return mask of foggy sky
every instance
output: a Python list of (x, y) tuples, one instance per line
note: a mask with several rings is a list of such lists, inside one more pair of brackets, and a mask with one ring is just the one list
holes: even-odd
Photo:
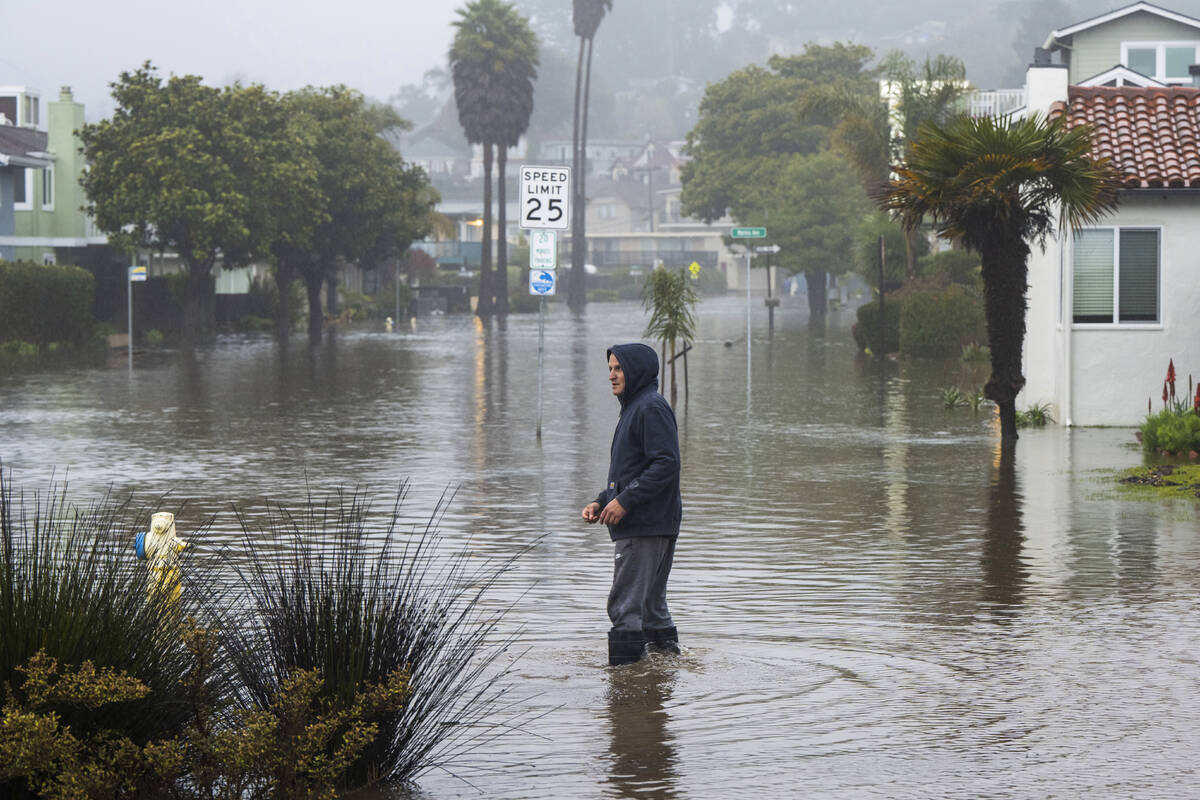
[(86, 104), (87, 121), (96, 121), (110, 114), (113, 106), (108, 86), (121, 72), (135, 69), (150, 59), (165, 78), (171, 74), (199, 74), (208, 85), (223, 85), (234, 81), (259, 82), (280, 92), (310, 85), (344, 84), (384, 101), (403, 84), (418, 82), (426, 70), (443, 64), (454, 32), (450, 24), (463, 0), (209, 0), (201, 3), (185, 0), (0, 0), (0, 27), (5, 39), (0, 51), (0, 85), (18, 85), (40, 90), (43, 104), (57, 99), (60, 85), (71, 85), (76, 99)]

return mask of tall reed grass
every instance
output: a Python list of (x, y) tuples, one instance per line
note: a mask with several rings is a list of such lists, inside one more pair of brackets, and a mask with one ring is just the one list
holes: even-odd
[(97, 667), (124, 670), (147, 685), (151, 692), (141, 700), (116, 703), (88, 712), (72, 705), (55, 709), (66, 723), (82, 734), (110, 728), (137, 742), (172, 735), (182, 727), (187, 715), (177, 697), (178, 680), (188, 668), (189, 656), (178, 637), (178, 616), (147, 595), (147, 569), (135, 558), (131, 543), (135, 531), (146, 529), (153, 509), (137, 509), (108, 495), (83, 507), (68, 502), (66, 483), (55, 484), (28, 497), (13, 485), (11, 474), (0, 467), (0, 687), (19, 687), (23, 682), (16, 672), (40, 650), (64, 664), (78, 665), (89, 660)]
[[(407, 680), (404, 705), (371, 712), (379, 733), (338, 782), (344, 788), (407, 780), (436, 767), (458, 772), (460, 760), (483, 742), (520, 726), (519, 706), (507, 705), (508, 650), (514, 634), (502, 634), (498, 626), (508, 607), (484, 599), (517, 558), (481, 560), (468, 543), (452, 549), (438, 530), (453, 495), (445, 493), (427, 519), (415, 525), (401, 521), (407, 488), (401, 485), (388, 511), (374, 513), (368, 493), (340, 491), (290, 507), (270, 502), (259, 516), (234, 508), (242, 533), (239, 543), (219, 549), (203, 546), (208, 524), (193, 528), (187, 538), (199, 548), (183, 551), (181, 600), (171, 603), (166, 592), (147, 592), (147, 564), (134, 558), (134, 533), (147, 529), (154, 508), (137, 509), (108, 495), (83, 508), (68, 502), (65, 484), (27, 498), (0, 469), (0, 693), (23, 685), (19, 669), (40, 651), (64, 665), (121, 669), (151, 688), (144, 699), (107, 703), (98, 708), (63, 707), (60, 716), (73, 732), (123, 735), (140, 745), (151, 741), (212, 742), (222, 729), (245, 724), (244, 709), (277, 714), (283, 689), (305, 671), (319, 670), (321, 688), (309, 714), (313, 719), (352, 707), (364, 689), (389, 683), (398, 673)], [(211, 632), (216, 644), (202, 667), (184, 642), (195, 624)], [(188, 754), (175, 795), (189, 798), (199, 784), (187, 778)], [(185, 687), (201, 672), (203, 686)]]
[(311, 497), (298, 509), (270, 503), (260, 523), (239, 512), (243, 535), (241, 557), (232, 560), (240, 580), (235, 597), (222, 601), (218, 629), (222, 647), (230, 662), (240, 705), (267, 709), (284, 681), (300, 670), (319, 669), (325, 681), (321, 695), (333, 703), (348, 703), (364, 683), (381, 683), (398, 668), (408, 671), (410, 698), (403, 708), (376, 720), (381, 734), (349, 771), (348, 786), (410, 779), (429, 769), (448, 766), (484, 739), (509, 729), (509, 722), (495, 719), (504, 691), (500, 684), (506, 668), (499, 663), (511, 640), (496, 631), (505, 609), (480, 602), (516, 558), (476, 563), (468, 546), (449, 553), (438, 528), (452, 495), (444, 495), (425, 523), (405, 528), (401, 513), (407, 490), (401, 485), (389, 512), (373, 515), (368, 494), (338, 491), (323, 501)]

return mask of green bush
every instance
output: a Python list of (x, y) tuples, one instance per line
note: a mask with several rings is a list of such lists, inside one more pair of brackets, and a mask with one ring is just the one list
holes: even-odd
[(919, 272), (924, 281), (944, 285), (958, 284), (967, 287), (981, 287), (981, 261), (977, 254), (961, 249), (951, 249), (927, 256), (919, 260)]
[(857, 311), (857, 322), (851, 330), (861, 350), (868, 350), (874, 354), (883, 355), (899, 351), (900, 335), (901, 297), (889, 295), (885, 297), (885, 340), (882, 344), (879, 340), (879, 301), (874, 300), (859, 307)]
[(86, 343), (92, 328), (91, 310), (94, 291), (94, 279), (91, 273), (78, 267), (66, 265), (40, 265), (28, 262), (0, 262), (0, 341), (21, 340), (34, 343), (41, 351), (47, 350), (52, 342), (65, 342), (77, 347)]
[(1152, 453), (1166, 452), (1172, 454), (1184, 454), (1194, 450), (1200, 451), (1200, 418), (1193, 409), (1169, 408), (1148, 416), (1141, 426), (1142, 442), (1144, 449)]
[(902, 298), (899, 325), (899, 349), (905, 356), (940, 358), (960, 355), (965, 345), (986, 340), (986, 327), (981, 298), (959, 285), (951, 285), (944, 288), (906, 290)]

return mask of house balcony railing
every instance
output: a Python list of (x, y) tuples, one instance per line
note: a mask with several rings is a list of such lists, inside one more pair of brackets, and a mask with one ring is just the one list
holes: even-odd
[(1025, 89), (1003, 89), (971, 92), (967, 97), (969, 117), (1001, 117), (1007, 115), (1026, 104)]
[(462, 268), (479, 267), (482, 253), (482, 243), (478, 242), (455, 241), (423, 241), (414, 243), (412, 247), (423, 251), (432, 257), (443, 267), (458, 266)]

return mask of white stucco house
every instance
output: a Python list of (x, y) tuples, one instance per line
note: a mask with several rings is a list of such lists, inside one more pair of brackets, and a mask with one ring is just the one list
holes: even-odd
[(1070, 86), (1067, 64), (1032, 65), (1027, 76), (1027, 113), (1066, 117), (1069, 126), (1089, 124), (1093, 127), (1093, 154), (1111, 158), (1124, 183), (1117, 211), (1075, 235), (1068, 233), (1049, 241), (1044, 251), (1034, 247), (1030, 259), (1024, 367), (1027, 384), (1018, 399), (1018, 408), (1049, 402), (1055, 419), (1064, 424), (1088, 426), (1133, 426), (1145, 419), (1148, 401), (1157, 410), (1168, 363), (1172, 358), (1181, 378), (1180, 395), (1186, 392), (1188, 374), (1200, 379), (1200, 89), (1175, 85)]

